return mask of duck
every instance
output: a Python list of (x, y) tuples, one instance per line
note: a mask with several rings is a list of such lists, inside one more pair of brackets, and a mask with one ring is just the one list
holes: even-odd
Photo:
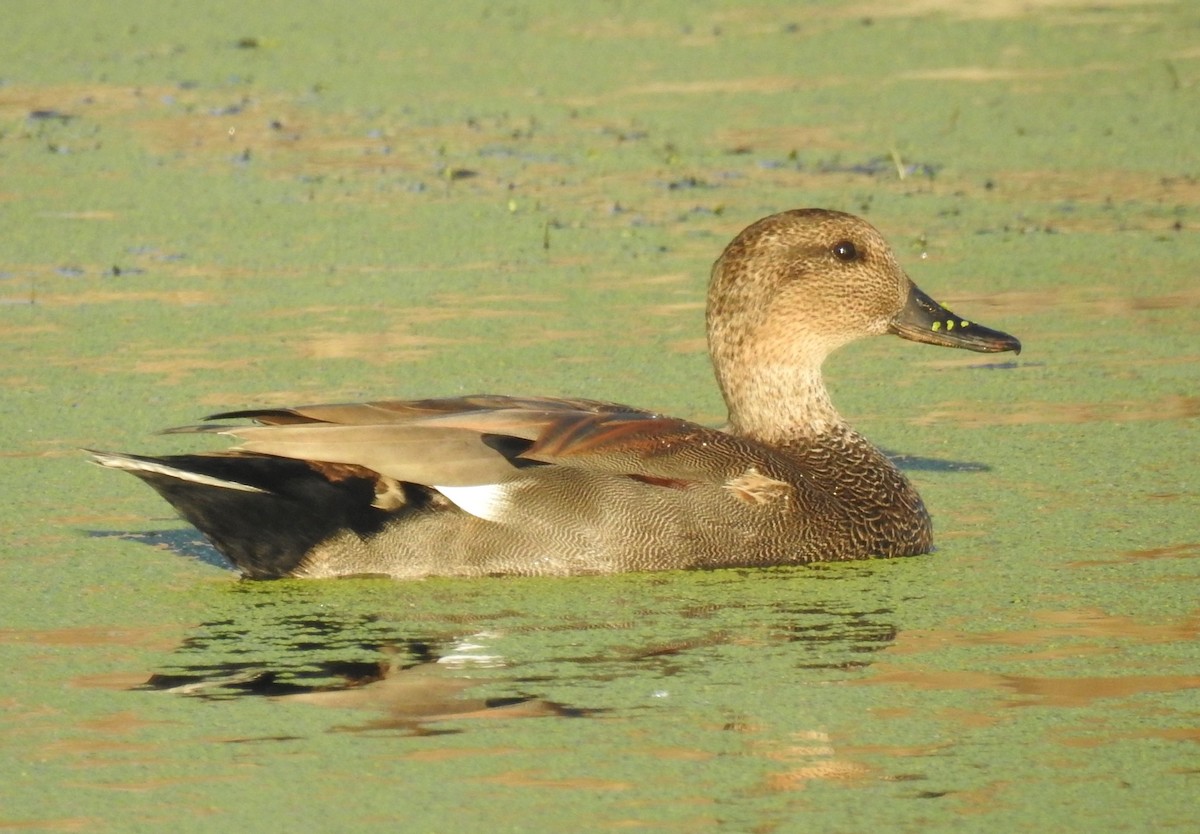
[(787, 210), (753, 222), (733, 239), (713, 265), (707, 294), (706, 325), (710, 358), (729, 417), (717, 428), (646, 409), (591, 399), (480, 395), (228, 411), (167, 433), (208, 433), (234, 438), (239, 444), (216, 452), (155, 456), (93, 451), (93, 462), (140, 477), (210, 541), (246, 579), (378, 576), (409, 580), (437, 576), (571, 576), (646, 571), (764, 567), (925, 554), (933, 550), (932, 520), (915, 488), (893, 462), (839, 416), (823, 380), (822, 365), (830, 353), (859, 338), (890, 334), (916, 342), (981, 352), (1021, 352), (1018, 338), (955, 315), (913, 284), (879, 230), (857, 216), (828, 209)]

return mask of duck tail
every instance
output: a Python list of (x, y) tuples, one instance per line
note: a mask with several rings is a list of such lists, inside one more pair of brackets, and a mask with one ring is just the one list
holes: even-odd
[(153, 457), (91, 450), (92, 461), (102, 466), (127, 471), (146, 482), (207, 538), (248, 579), (269, 579), (295, 575), (309, 552), (341, 530), (352, 529), (365, 536), (379, 527), (384, 512), (372, 506), (374, 491), (371, 482), (363, 478), (331, 479), (302, 461), (256, 454), (206, 454)]

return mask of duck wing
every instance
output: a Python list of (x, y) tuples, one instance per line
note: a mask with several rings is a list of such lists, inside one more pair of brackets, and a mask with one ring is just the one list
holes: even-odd
[(234, 450), (321, 463), (362, 467), (394, 480), (437, 487), (467, 486), (500, 483), (520, 476), (520, 470), (538, 466), (555, 465), (613, 475), (625, 475), (653, 484), (679, 487), (696, 481), (727, 485), (751, 470), (770, 469), (774, 454), (760, 445), (691, 422), (617, 404), (581, 399), (530, 398), (480, 395), (457, 398), (301, 406), (296, 408), (237, 411), (213, 415), (209, 420), (250, 419), (249, 425), (218, 424), (172, 430), (217, 433), (241, 440)]

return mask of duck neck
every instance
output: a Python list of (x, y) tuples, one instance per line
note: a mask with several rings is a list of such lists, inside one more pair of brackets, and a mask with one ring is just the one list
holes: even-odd
[(729, 411), (729, 422), (731, 432), (773, 445), (786, 445), (799, 440), (808, 440), (845, 431), (847, 426), (834, 407), (824, 383), (820, 365), (754, 365), (746, 364), (735, 374), (717, 374)]

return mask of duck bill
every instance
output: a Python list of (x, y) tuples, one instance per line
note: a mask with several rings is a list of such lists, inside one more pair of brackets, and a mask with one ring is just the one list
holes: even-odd
[(906, 304), (890, 322), (888, 331), (905, 339), (948, 347), (961, 348), (979, 352), (997, 352), (1012, 351), (1018, 354), (1022, 348), (1019, 340), (1008, 334), (959, 317), (941, 305), (912, 283)]

